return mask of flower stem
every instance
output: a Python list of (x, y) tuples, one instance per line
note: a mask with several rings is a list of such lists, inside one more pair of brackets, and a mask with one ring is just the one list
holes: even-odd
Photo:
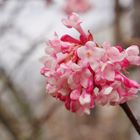
[(133, 125), (140, 136), (140, 126), (137, 120), (133, 114), (127, 103), (124, 103), (120, 105), (122, 109), (123, 109), (127, 116), (130, 120)]

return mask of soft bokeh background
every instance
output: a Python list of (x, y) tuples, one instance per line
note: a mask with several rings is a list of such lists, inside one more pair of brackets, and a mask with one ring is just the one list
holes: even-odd
[[(82, 140), (139, 140), (140, 138), (133, 128), (131, 124), (126, 116), (119, 106), (113, 107), (109, 106), (103, 107), (96, 107), (92, 112), (90, 116), (76, 116), (75, 114), (68, 112), (60, 102), (48, 96), (45, 92), (45, 83), (44, 79), (39, 72), (42, 65), (38, 60), (44, 53), (43, 51), (47, 39), (52, 38), (55, 31), (60, 35), (64, 33), (69, 33), (77, 36), (76, 32), (71, 31), (62, 25), (61, 18), (66, 17), (66, 14), (63, 9), (63, 6), (66, 0), (54, 0), (51, 4), (51, 0), (0, 0), (0, 140)], [(87, 11), (80, 14), (84, 22), (83, 27), (87, 30), (89, 29), (94, 35), (95, 40), (101, 44), (105, 41), (109, 41), (113, 44), (117, 43), (123, 45), (124, 48), (134, 44), (140, 45), (140, 0), (90, 0), (92, 7)], [(129, 104), (139, 121), (140, 118), (140, 96), (138, 98), (128, 103)], [(130, 77), (140, 82), (140, 68), (130, 68)]]

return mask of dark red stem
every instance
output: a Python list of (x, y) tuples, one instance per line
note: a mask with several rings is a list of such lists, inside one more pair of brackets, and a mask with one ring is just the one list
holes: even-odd
[(135, 128), (139, 135), (140, 135), (140, 126), (137, 120), (133, 114), (127, 103), (124, 103), (120, 105), (121, 107), (124, 111), (128, 117)]

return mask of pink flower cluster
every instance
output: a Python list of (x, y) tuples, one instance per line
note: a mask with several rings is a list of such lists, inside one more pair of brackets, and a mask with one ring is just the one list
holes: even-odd
[(123, 73), (129, 65), (140, 65), (140, 61), (139, 50), (138, 46), (133, 45), (129, 47), (125, 50), (120, 46), (112, 46), (108, 43), (104, 43), (101, 47), (94, 41), (91, 32), (85, 33), (81, 26), (82, 21), (80, 19), (77, 14), (73, 13), (67, 18), (62, 20), (63, 24), (69, 28), (73, 28), (77, 30), (80, 34), (79, 39), (74, 38), (71, 36), (66, 34), (60, 38), (55, 34), (55, 38), (48, 41), (48, 45), (46, 49), (46, 55), (42, 59), (44, 66), (41, 70), (41, 74), (46, 77), (46, 87), (47, 93), (56, 98), (64, 102), (66, 108), (72, 112), (89, 114), (91, 109), (94, 107), (95, 103), (104, 105), (108, 104), (112, 105), (121, 104), (135, 97), (137, 93), (140, 88), (140, 85), (136, 82), (127, 78)]
[(67, 1), (64, 6), (64, 9), (67, 14), (71, 14), (73, 12), (85, 12), (91, 8), (91, 5), (90, 0), (67, 0)]

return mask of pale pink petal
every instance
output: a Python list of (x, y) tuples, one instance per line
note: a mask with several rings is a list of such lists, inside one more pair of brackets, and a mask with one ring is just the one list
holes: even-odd
[(115, 77), (116, 80), (118, 80), (123, 83), (126, 87), (131, 88), (140, 88), (140, 83), (139, 85), (136, 81), (128, 79), (127, 77), (122, 74), (117, 74)]
[(55, 95), (57, 90), (57, 88), (56, 87), (49, 84), (47, 84), (46, 89), (47, 93), (53, 95)]
[(90, 109), (88, 108), (84, 108), (84, 111), (83, 112), (88, 115), (90, 115)]
[[(92, 61), (97, 60), (99, 60), (104, 56), (105, 50), (102, 48), (97, 47), (95, 42), (91, 41), (88, 41), (85, 46), (87, 46), (87, 50), (89, 50), (90, 50), (90, 53), (88, 53), (88, 51), (86, 52), (89, 54), (90, 54)], [(87, 56), (88, 56), (88, 55), (87, 54)], [(93, 59), (92, 60), (92, 58), (93, 58)]]
[(87, 48), (84, 46), (83, 46), (77, 49), (78, 58), (79, 57), (81, 59), (86, 59), (86, 54)]
[(73, 100), (78, 100), (80, 96), (81, 91), (79, 90), (73, 90), (70, 94), (70, 98)]
[(103, 77), (108, 80), (110, 81), (114, 81), (115, 76), (115, 72), (113, 66), (114, 65), (109, 64), (108, 63), (102, 71), (103, 73)]
[(131, 46), (126, 49), (127, 56), (127, 60), (132, 64), (136, 65), (140, 65), (140, 56), (138, 56), (139, 52), (139, 50), (138, 46), (134, 45)]
[(53, 70), (54, 70), (57, 64), (56, 61), (57, 60), (49, 55), (47, 55), (42, 58), (41, 59), (41, 60), (48, 69)]
[(135, 45), (133, 45), (131, 46), (126, 49), (126, 54), (127, 52), (128, 56), (133, 56), (131, 55), (136, 56), (139, 54), (139, 47)]
[(91, 72), (88, 70), (84, 70), (80, 78), (80, 82), (83, 87), (86, 88), (88, 85), (89, 79), (91, 75)]
[(82, 69), (80, 66), (75, 63), (74, 63), (70, 61), (69, 64), (70, 68), (74, 71), (81, 71)]
[(93, 55), (94, 57), (93, 62), (94, 60), (94, 59), (99, 60), (104, 56), (105, 51), (101, 48), (96, 47), (92, 49), (93, 51)]
[(68, 18), (69, 19), (62, 19), (62, 23), (69, 28), (73, 28), (71, 27), (76, 28), (82, 23), (82, 22), (78, 15), (76, 13), (72, 13)]
[(140, 65), (140, 57), (138, 56), (128, 56), (127, 59), (131, 64), (136, 65)]
[(61, 93), (61, 95), (65, 96), (69, 94), (69, 90), (65, 88), (62, 88), (57, 91), (60, 93)]
[(94, 90), (94, 94), (97, 96), (99, 93), (99, 88), (95, 87)]
[(58, 64), (59, 62), (60, 64), (60, 62), (65, 60), (67, 58), (68, 54), (65, 53), (64, 55), (62, 52), (60, 52), (56, 54)]
[(111, 46), (109, 42), (104, 42), (103, 45), (102, 45), (105, 50), (111, 49), (110, 48)]
[(79, 101), (81, 105), (85, 105), (90, 104), (91, 98), (92, 97), (88, 94), (83, 94), (85, 95), (81, 95), (79, 99)]
[(78, 57), (85, 61), (93, 63), (91, 62), (94, 62), (95, 60), (99, 60), (104, 56), (104, 52), (106, 52), (101, 48), (96, 47), (96, 44), (94, 42), (90, 41), (86, 44), (86, 45), (79, 48), (77, 50)]
[(96, 43), (92, 41), (89, 41), (84, 45), (88, 47), (86, 48), (90, 48), (88, 49), (95, 47), (97, 47)]
[(122, 61), (125, 57), (125, 53), (120, 52), (117, 48), (114, 47), (110, 47), (110, 50), (109, 48), (107, 52), (108, 58), (112, 61), (117, 62)]
[(112, 92), (113, 88), (114, 87), (106, 87), (104, 90), (103, 94), (108, 95)]
[(89, 0), (67, 0), (64, 6), (64, 9), (67, 14), (70, 14), (72, 12), (85, 12), (91, 8), (91, 4)]
[(93, 71), (99, 70), (98, 69), (100, 65), (100, 63), (96, 61), (90, 61), (90, 65)]

